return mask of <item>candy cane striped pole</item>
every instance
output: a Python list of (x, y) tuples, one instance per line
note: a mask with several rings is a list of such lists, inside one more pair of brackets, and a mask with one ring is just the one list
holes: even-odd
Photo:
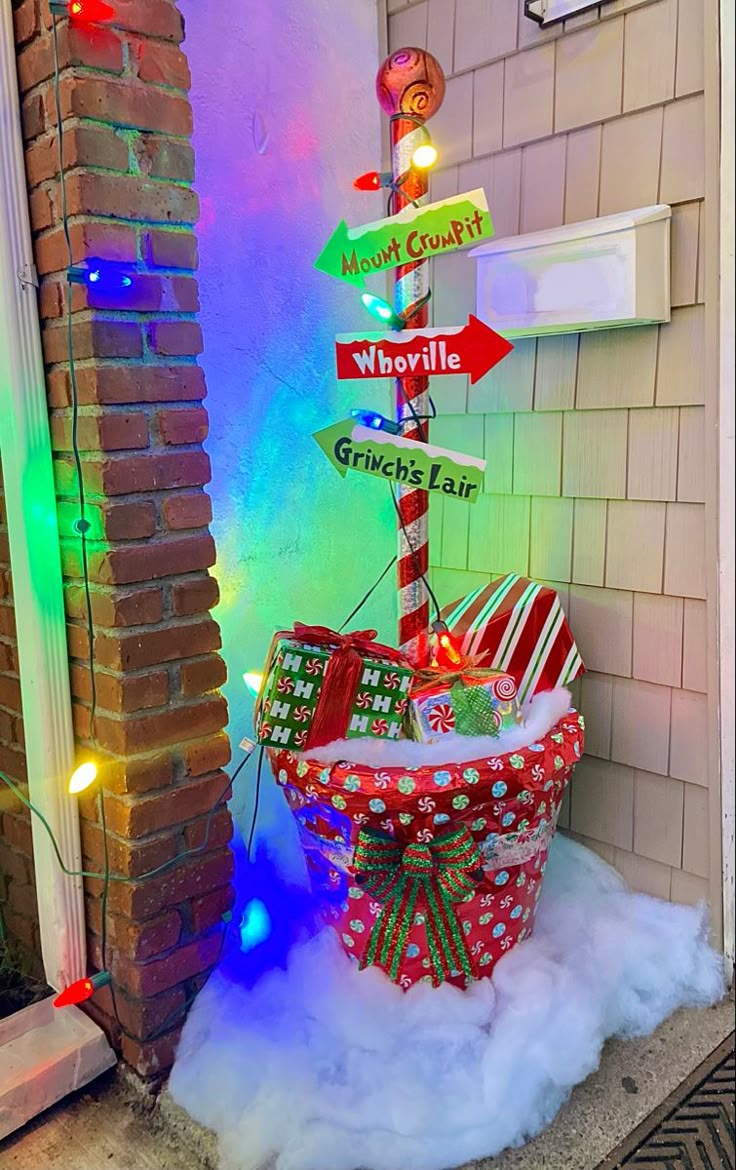
[[(408, 48), (395, 51), (381, 66), (376, 83), (379, 102), (391, 119), (392, 177), (396, 188), (392, 192), (392, 213), (396, 214), (410, 203), (425, 201), (428, 189), (428, 173), (412, 166), (412, 157), (417, 147), (428, 139), (423, 123), (438, 110), (444, 96), (445, 84), (443, 71), (435, 59), (423, 50)], [(429, 658), (429, 602), (424, 581), (429, 569), (428, 518), (429, 500), (426, 492), (400, 486), (398, 500), (399, 521), (398, 539), (399, 646), (414, 666), (426, 665)], [(396, 380), (396, 411), (404, 437), (428, 441), (429, 379), (425, 377), (406, 377)], [(416, 261), (398, 267), (395, 271), (395, 311), (400, 314), (427, 295), (429, 286), (427, 261)], [(428, 312), (425, 304), (409, 321), (407, 328), (422, 328), (428, 324)]]

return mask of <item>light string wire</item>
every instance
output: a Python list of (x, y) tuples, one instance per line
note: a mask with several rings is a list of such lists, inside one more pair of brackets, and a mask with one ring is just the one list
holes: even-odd
[[(89, 739), (94, 745), (97, 705), (97, 691), (95, 671), (95, 632), (90, 580), (87, 536), (89, 525), (86, 516), (86, 498), (83, 469), (79, 443), (79, 399), (74, 350), (73, 323), (73, 285), (67, 278), (66, 295), (66, 329), (72, 413), (72, 451), (77, 477), (79, 517), (75, 527), (80, 539), (80, 547), (88, 642), (88, 664), (90, 679), (90, 710)], [(64, 157), (64, 129), (62, 107), (57, 14), (51, 14), (54, 78), (53, 86), (57, 127), (58, 171), (62, 226), (67, 252), (68, 276), (75, 263), (70, 233)], [(104, 793), (101, 788), (96, 799), (103, 844), (103, 886), (101, 900), (100, 956), (102, 970), (107, 970), (108, 930), (108, 907), (111, 877), (110, 856)], [(114, 1015), (118, 1025), (122, 1027), (113, 985), (111, 981), (110, 988)]]

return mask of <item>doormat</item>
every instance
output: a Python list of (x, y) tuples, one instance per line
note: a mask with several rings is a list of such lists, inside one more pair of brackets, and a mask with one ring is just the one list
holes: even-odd
[(734, 1036), (733, 1032), (703, 1063), (598, 1166), (597, 1170), (736, 1170), (735, 1129), (735, 1071)]

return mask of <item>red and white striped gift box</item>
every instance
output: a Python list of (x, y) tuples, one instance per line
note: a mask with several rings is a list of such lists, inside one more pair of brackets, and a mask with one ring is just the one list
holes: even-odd
[(508, 575), (445, 607), (441, 615), (452, 635), (462, 639), (460, 653), (477, 659), (475, 665), (505, 671), (512, 675), (517, 683), (519, 701), (523, 703), (538, 692), (568, 685), (585, 670), (583, 663), (555, 591), (515, 574)]

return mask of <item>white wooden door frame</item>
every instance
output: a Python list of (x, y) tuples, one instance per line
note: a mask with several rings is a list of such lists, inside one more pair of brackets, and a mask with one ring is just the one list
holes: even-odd
[[(58, 523), (25, 174), (11, 1), (0, 0), (0, 343), (0, 441), (11, 558), (24, 725), (29, 799), (45, 815), (69, 869), (82, 868), (77, 802), (67, 794), (67, 781), (75, 762)], [(0, 1025), (0, 1137), (115, 1062), (102, 1031), (76, 1008), (57, 1010), (46, 1007), (27, 1008)], [(42, 955), (47, 983), (57, 990), (86, 975), (86, 945), (82, 879), (66, 876), (60, 869), (44, 826), (33, 816), (32, 831)]]

